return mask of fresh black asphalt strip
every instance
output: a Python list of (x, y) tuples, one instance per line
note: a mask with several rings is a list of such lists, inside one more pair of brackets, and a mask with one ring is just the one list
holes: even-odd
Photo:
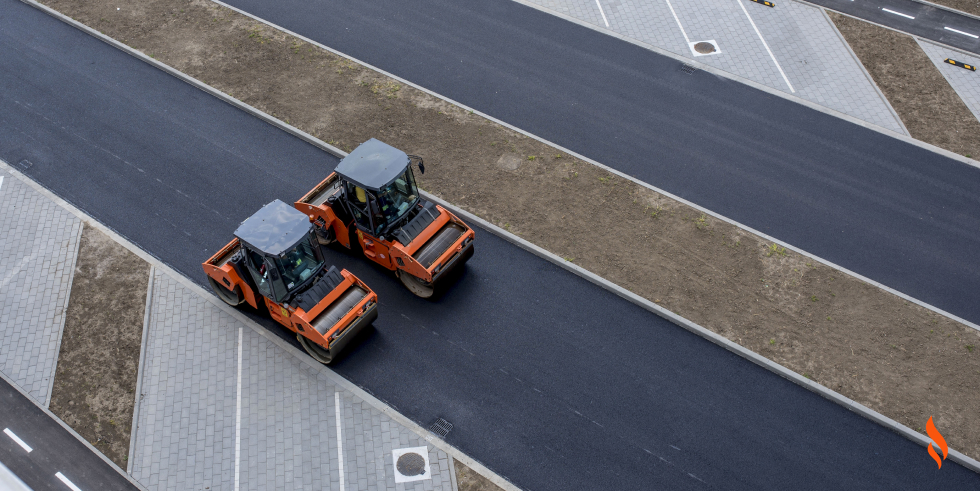
[[(980, 476), (948, 461), (939, 472), (923, 448), (483, 230), (478, 230), (477, 252), (452, 290), (434, 303), (413, 297), (391, 276), (356, 257), (335, 251), (330, 260), (360, 276), (379, 293), (381, 318), (334, 369), (424, 427), (442, 416), (455, 426), (447, 441), (525, 489), (886, 489), (936, 487), (965, 490), (980, 485)], [(203, 284), (200, 262), (228, 241), (239, 222), (272, 198), (291, 200), (307, 191), (336, 165), (336, 158), (16, 0), (0, 0), (0, 158), (9, 163), (27, 159), (35, 164), (24, 173), (194, 280)], [(274, 333), (284, 333), (269, 320), (258, 319)], [(430, 162), (427, 172), (439, 172), (439, 163)]]
[(0, 380), (0, 428), (6, 430), (0, 437), (0, 461), (34, 491), (63, 491), (70, 489), (65, 480), (85, 491), (106, 490), (134, 490), (138, 489), (118, 471), (104, 461), (55, 420), (5, 380)]
[(980, 169), (892, 137), (710, 73), (684, 74), (679, 61), (509, 0), (458, 0), (333, 2), (230, 0), (229, 4), (529, 132), (971, 322), (980, 323), (980, 260)]

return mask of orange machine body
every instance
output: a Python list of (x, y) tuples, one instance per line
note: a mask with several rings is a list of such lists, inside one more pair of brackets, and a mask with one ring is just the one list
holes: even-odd
[[(400, 270), (429, 283), (434, 282), (443, 272), (448, 271), (455, 262), (468, 259), (467, 253), (471, 253), (475, 232), (456, 216), (441, 206), (433, 205), (439, 214), (424, 229), (405, 245), (393, 237), (375, 237), (371, 232), (359, 227), (352, 221), (346, 223), (338, 217), (329, 201), (332, 196), (342, 194), (341, 179), (335, 171), (294, 204), (296, 209), (308, 215), (315, 226), (323, 230), (329, 230), (331, 236), (346, 247), (352, 247), (351, 241), (356, 237), (365, 256), (389, 270)], [(420, 261), (417, 253), (448, 225), (461, 230), (458, 236), (443, 250), (430, 253), (425, 265)]]

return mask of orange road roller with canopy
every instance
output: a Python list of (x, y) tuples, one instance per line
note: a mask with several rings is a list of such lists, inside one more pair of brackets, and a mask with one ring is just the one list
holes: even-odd
[(227, 304), (237, 307), (245, 302), (255, 308), (265, 307), (273, 319), (297, 334), (298, 341), (314, 359), (325, 364), (330, 363), (356, 334), (377, 319), (377, 295), (352, 273), (326, 265), (309, 217), (279, 200), (274, 200), (244, 221), (235, 232), (235, 239), (204, 263), (203, 268), (216, 295)]
[(411, 166), (416, 161), (420, 172), (424, 173), (424, 163), (420, 157), (411, 156), (376, 139), (372, 139), (360, 145), (339, 163), (335, 171), (295, 204), (296, 209), (307, 215), (314, 225), (314, 233), (322, 245), (338, 242), (350, 249), (356, 241), (367, 257), (388, 269), (393, 270), (404, 285), (417, 296), (427, 298), (432, 296), (440, 279), (453, 269), (462, 265), (473, 255), (475, 233), (470, 227), (444, 208), (420, 197)]

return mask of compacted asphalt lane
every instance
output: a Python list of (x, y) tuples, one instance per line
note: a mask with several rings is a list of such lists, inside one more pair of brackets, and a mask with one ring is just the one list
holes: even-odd
[(972, 322), (980, 323), (980, 260), (980, 169), (973, 167), (730, 80), (703, 72), (681, 73), (681, 62), (508, 0), (365, 0), (360, 2), (288, 0), (227, 0), (230, 4), (554, 142)]
[[(35, 491), (63, 491), (70, 488), (56, 475), (60, 473), (73, 484), (86, 491), (105, 490), (137, 490), (126, 478), (89, 449), (56, 421), (50, 417), (33, 402), (4, 380), (0, 380), (0, 430), (9, 430), (32, 450), (29, 452), (6, 433), (0, 434), (0, 461), (27, 485)], [(0, 489), (4, 489), (0, 482)]]
[(968, 51), (980, 54), (980, 19), (968, 16), (912, 0), (806, 0), (809, 2), (881, 25)]
[[(479, 228), (476, 254), (444, 297), (432, 302), (413, 297), (391, 275), (350, 254), (330, 250), (329, 261), (352, 271), (377, 290), (381, 304), (379, 321), (333, 368), (424, 427), (440, 416), (456, 425), (446, 440), (526, 489), (887, 489), (912, 488), (977, 489), (980, 476), (948, 460), (939, 472), (924, 448), (739, 357)], [(239, 222), (273, 198), (294, 201), (337, 165), (334, 157), (18, 1), (0, 0), (0, 156), (30, 176), (199, 283), (205, 283), (199, 263), (228, 241)], [(272, 320), (259, 319), (271, 332), (289, 338)], [(431, 174), (449, 163), (427, 162)]]

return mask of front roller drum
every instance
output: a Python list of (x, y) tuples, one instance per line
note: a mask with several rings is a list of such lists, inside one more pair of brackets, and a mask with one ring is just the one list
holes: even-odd
[(301, 334), (297, 334), (297, 338), (299, 342), (312, 358), (323, 364), (329, 364), (333, 362), (338, 355), (357, 334), (372, 323), (378, 317), (377, 303), (374, 303), (368, 310), (354, 321), (353, 325), (349, 326), (340, 336), (335, 339), (329, 349), (321, 346)]
[(230, 306), (236, 307), (242, 304), (245, 300), (244, 296), (240, 289), (237, 285), (233, 291), (221, 285), (212, 277), (208, 276), (210, 285), (215, 294), (223, 301)]
[(408, 273), (401, 269), (396, 270), (396, 274), (405, 287), (417, 296), (428, 299), (432, 297), (441, 283), (440, 279), (446, 276), (451, 276), (449, 273), (455, 269), (464, 265), (474, 254), (474, 246), (471, 241), (456, 257), (450, 260), (436, 276), (431, 283)]

